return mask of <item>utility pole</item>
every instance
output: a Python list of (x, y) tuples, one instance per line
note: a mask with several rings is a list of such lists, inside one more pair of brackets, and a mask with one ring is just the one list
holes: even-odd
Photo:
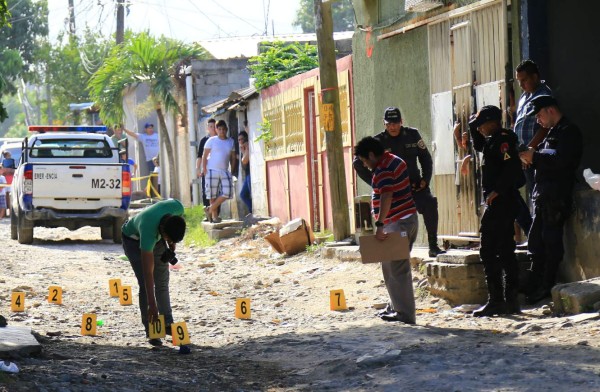
[(74, 0), (68, 0), (69, 8), (69, 31), (71, 35), (75, 35), (76, 33), (75, 18), (74, 4)]
[(117, 0), (117, 15), (116, 40), (116, 44), (118, 45), (124, 41), (124, 0)]
[(331, 1), (314, 0), (315, 27), (317, 36), (321, 90), (322, 109), (320, 113), (320, 122), (325, 131), (326, 137), (327, 157), (333, 221), (333, 228), (334, 240), (340, 241), (350, 236), (348, 199), (344, 166), (343, 145), (341, 130), (341, 124), (337, 70), (333, 37), (333, 25), (331, 9)]

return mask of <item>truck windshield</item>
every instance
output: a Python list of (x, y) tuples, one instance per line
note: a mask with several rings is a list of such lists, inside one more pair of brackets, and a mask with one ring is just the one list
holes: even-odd
[(54, 139), (42, 140), (38, 139), (30, 148), (29, 157), (36, 158), (108, 158), (113, 157), (113, 152), (107, 142), (103, 140), (75, 139)]

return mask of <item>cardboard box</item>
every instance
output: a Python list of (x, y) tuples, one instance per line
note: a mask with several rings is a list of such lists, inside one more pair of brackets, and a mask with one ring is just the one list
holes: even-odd
[(362, 263), (371, 263), (387, 261), (394, 261), (410, 259), (410, 245), (407, 233), (405, 232), (390, 232), (386, 240), (381, 241), (376, 238), (375, 235), (366, 235), (360, 237), (360, 241), (359, 248), (362, 260)]
[(280, 232), (274, 232), (263, 238), (279, 253), (285, 253), (288, 255), (293, 255), (305, 251), (307, 246), (313, 244), (315, 240), (314, 235), (310, 227), (303, 218), (298, 218), (289, 222), (278, 231)]

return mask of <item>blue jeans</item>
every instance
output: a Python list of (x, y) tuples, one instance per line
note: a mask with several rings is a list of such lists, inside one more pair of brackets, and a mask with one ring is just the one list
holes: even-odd
[[(155, 294), (158, 309), (159, 313), (165, 315), (165, 324), (168, 325), (173, 323), (172, 309), (170, 304), (169, 283), (169, 263), (160, 261), (160, 259), (166, 248), (164, 243), (161, 239), (155, 246), (153, 251), (154, 257), (154, 272)], [(145, 287), (141, 258), (141, 251), (139, 241), (123, 235), (123, 247), (125, 254), (128, 258), (137, 279), (139, 288), (139, 306), (141, 314), (141, 320), (147, 332), (148, 330), (148, 305)]]
[(251, 176), (247, 175), (244, 180), (242, 188), (240, 193), (240, 197), (244, 203), (245, 203), (248, 209), (249, 213), (252, 213), (252, 206), (251, 185)]

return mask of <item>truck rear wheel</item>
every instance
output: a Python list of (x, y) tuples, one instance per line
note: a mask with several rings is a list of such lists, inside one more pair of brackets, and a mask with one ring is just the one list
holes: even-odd
[(125, 221), (123, 219), (119, 218), (114, 218), (112, 230), (113, 230), (112, 235), (113, 242), (116, 244), (121, 244), (122, 242), (122, 232), (121, 230), (123, 225)]
[(111, 225), (109, 226), (101, 226), (101, 238), (104, 239), (112, 239), (113, 237), (113, 226)]
[(11, 239), (13, 240), (17, 240), (18, 238), (18, 227), (17, 218), (13, 209), (11, 207), (10, 209), (10, 225), (11, 233), (10, 231)]
[(25, 219), (24, 214), (21, 210), (18, 216), (17, 230), (18, 232), (18, 242), (21, 244), (31, 244), (33, 241), (33, 224)]

